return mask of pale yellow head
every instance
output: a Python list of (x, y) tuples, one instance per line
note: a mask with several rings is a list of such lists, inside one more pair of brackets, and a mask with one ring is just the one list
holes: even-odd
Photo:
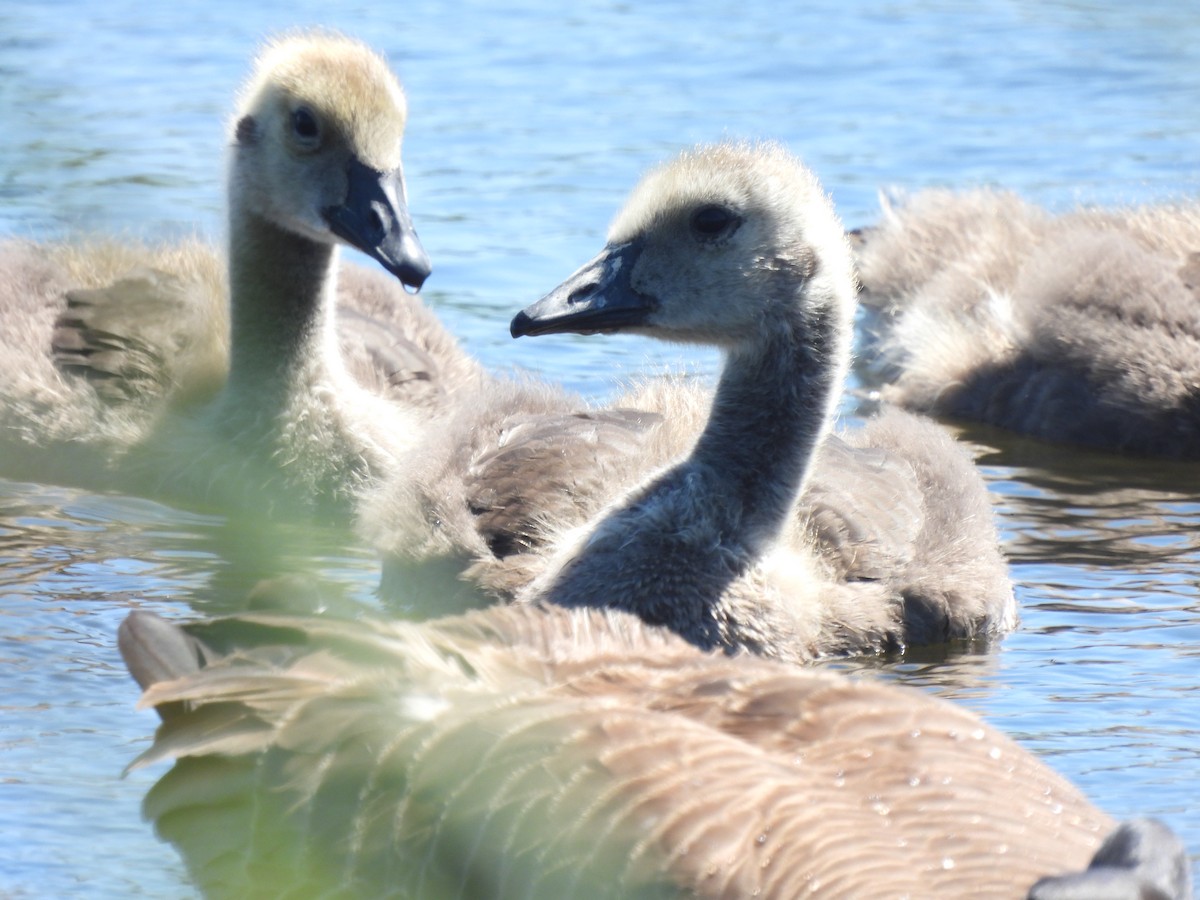
[(612, 223), (604, 251), (543, 300), (514, 320), (514, 334), (541, 334), (559, 331), (626, 331), (729, 348), (759, 343), (764, 331), (799, 307), (815, 316), (832, 316), (844, 324), (853, 316), (855, 294), (852, 261), (842, 225), (815, 176), (799, 160), (778, 145), (725, 142), (688, 151), (643, 176)]
[[(793, 303), (793, 292), (780, 286), (798, 280), (830, 283), (806, 291), (809, 298), (853, 298), (852, 267), (842, 225), (816, 176), (792, 154), (774, 143), (725, 142), (692, 149), (648, 172), (636, 186), (610, 226), (607, 240), (610, 247), (639, 239), (644, 244), (631, 273), (632, 290), (660, 298), (662, 318), (678, 338), (725, 345), (754, 333), (771, 302)], [(756, 297), (756, 303), (735, 302), (743, 296)]]
[(399, 167), (401, 143), (407, 119), (407, 102), (400, 84), (386, 61), (363, 43), (332, 32), (306, 32), (279, 38), (267, 44), (257, 59), (254, 72), (242, 91), (235, 123), (246, 115), (254, 115), (266, 128), (286, 126), (297, 111), (306, 108), (317, 118), (321, 132), (316, 142), (282, 129), (295, 153), (302, 155), (317, 152), (324, 146), (339, 142), (351, 147), (363, 163), (381, 172)]
[(237, 212), (250, 213), (286, 230), (325, 244), (343, 241), (372, 255), (406, 282), (418, 285), (428, 273), (428, 261), (416, 240), (407, 209), (400, 148), (407, 120), (407, 104), (400, 84), (383, 58), (361, 43), (334, 33), (311, 32), (289, 35), (266, 45), (241, 95), (232, 129), (231, 199)]

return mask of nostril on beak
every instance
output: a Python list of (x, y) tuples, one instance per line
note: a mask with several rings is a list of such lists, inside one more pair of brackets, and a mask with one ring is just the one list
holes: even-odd
[(384, 218), (381, 214), (378, 206), (373, 204), (368, 217), (368, 227), (377, 234), (383, 234), (386, 230), (386, 223)]
[(580, 286), (571, 291), (567, 298), (567, 303), (572, 305), (588, 301), (595, 293), (599, 287), (598, 283), (592, 282)]

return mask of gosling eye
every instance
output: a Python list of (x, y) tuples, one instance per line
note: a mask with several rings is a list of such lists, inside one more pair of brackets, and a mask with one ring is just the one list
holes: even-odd
[(310, 110), (303, 106), (293, 111), (291, 118), (293, 131), (300, 140), (307, 144), (313, 143), (320, 137), (320, 131), (316, 117)]
[(725, 235), (731, 234), (740, 222), (740, 217), (733, 211), (725, 207), (713, 204), (709, 204), (701, 207), (694, 212), (690, 221), (690, 226), (695, 235), (701, 239), (710, 240)]

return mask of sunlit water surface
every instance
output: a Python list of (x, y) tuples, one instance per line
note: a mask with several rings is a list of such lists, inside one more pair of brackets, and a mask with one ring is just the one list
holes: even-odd
[[(548, 338), (514, 344), (506, 320), (593, 254), (621, 197), (645, 167), (690, 144), (727, 136), (780, 139), (813, 165), (850, 225), (872, 220), (879, 190), (999, 183), (1058, 210), (1079, 202), (1128, 203), (1195, 195), (1200, 137), (1200, 7), (1174, 2), (815, 2), (786, 7), (727, 2), (438, 4), (279, 3), (7, 2), (0, 11), (0, 236), (55, 238), (84, 233), (221, 238), (223, 128), (235, 87), (263, 35), (302, 24), (338, 26), (386, 52), (405, 80), (412, 114), (405, 152), (412, 207), (436, 272), (422, 296), (487, 365), (534, 369), (592, 396), (605, 396), (617, 379), (670, 367), (712, 372), (714, 356), (633, 339)], [(256, 553), (323, 579), (342, 603), (370, 605), (379, 571), (370, 554), (322, 535), (287, 530), (249, 537), (243, 525), (138, 499), (92, 495), (52, 485), (0, 485), (0, 897), (191, 896), (179, 861), (138, 818), (141, 797), (158, 772), (120, 772), (147, 744), (155, 717), (132, 709), (137, 694), (115, 650), (115, 629), (130, 608), (144, 606), (177, 615), (234, 608), (254, 581)], [(991, 653), (955, 653), (839, 665), (917, 684), (972, 706), (1065, 773), (1115, 816), (1160, 815), (1200, 853), (1200, 599), (1200, 478), (1188, 467), (1115, 461), (972, 431), (995, 501), (1023, 612), (1022, 628)]]

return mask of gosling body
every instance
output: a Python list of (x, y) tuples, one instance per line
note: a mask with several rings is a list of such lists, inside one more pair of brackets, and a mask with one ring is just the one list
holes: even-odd
[(957, 419), (979, 421), (1050, 441), (1139, 456), (1200, 459), (1200, 317), (1195, 288), (1200, 285), (1200, 208), (1193, 203), (1122, 210), (1085, 209), (1054, 216), (1010, 194), (982, 190), (960, 193), (932, 190), (886, 210), (880, 223), (864, 232), (859, 254), (865, 302), (878, 310), (874, 330), (884, 397), (908, 408)]

